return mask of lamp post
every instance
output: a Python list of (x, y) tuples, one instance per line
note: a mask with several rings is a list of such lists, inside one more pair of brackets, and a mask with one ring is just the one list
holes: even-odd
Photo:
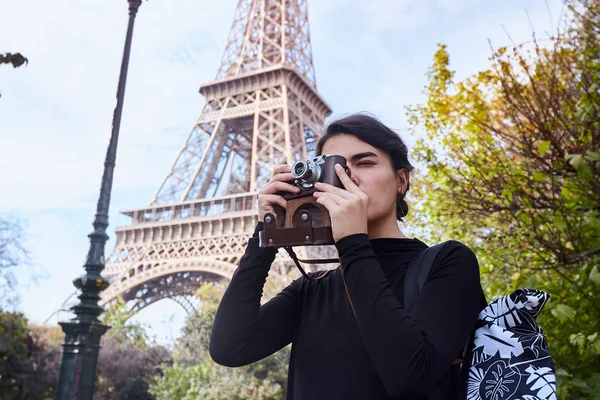
[(68, 322), (60, 323), (65, 334), (60, 374), (56, 396), (56, 400), (80, 400), (93, 399), (96, 370), (101, 337), (109, 327), (101, 323), (98, 317), (104, 310), (98, 304), (100, 291), (106, 289), (110, 284), (100, 275), (105, 266), (104, 250), (107, 239), (108, 215), (120, 125), (134, 23), (136, 15), (142, 0), (128, 0), (129, 18), (117, 93), (117, 104), (114, 111), (111, 136), (106, 155), (100, 193), (94, 223), (94, 231), (88, 235), (90, 239), (90, 246), (84, 266), (86, 273), (73, 281), (74, 285), (81, 290), (80, 302), (71, 308), (76, 316)]

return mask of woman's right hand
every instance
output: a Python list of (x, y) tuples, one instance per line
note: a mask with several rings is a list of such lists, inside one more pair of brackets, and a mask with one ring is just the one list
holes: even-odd
[(296, 194), (300, 192), (300, 188), (288, 182), (295, 180), (294, 179), (291, 173), (291, 166), (287, 165), (279, 165), (274, 171), (274, 175), (269, 182), (263, 189), (259, 191), (258, 198), (259, 221), (263, 221), (265, 214), (270, 213), (276, 216), (280, 213), (276, 212), (275, 206), (279, 206), (285, 209), (287, 201), (277, 192), (290, 192)]

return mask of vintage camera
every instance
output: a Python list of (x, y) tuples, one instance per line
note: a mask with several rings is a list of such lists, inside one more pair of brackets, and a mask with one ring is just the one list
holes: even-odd
[(287, 209), (279, 208), (276, 216), (270, 213), (266, 214), (264, 218), (264, 230), (258, 234), (260, 247), (279, 247), (321, 245), (334, 244), (329, 213), (325, 207), (317, 203), (313, 194), (316, 190), (314, 186), (316, 182), (327, 183), (342, 188), (344, 187), (335, 171), (334, 164), (339, 164), (345, 169), (347, 174), (351, 175), (344, 156), (324, 154), (308, 160), (297, 161), (292, 167), (293, 184), (302, 190), (298, 193), (284, 192), (280, 193), (287, 201)]

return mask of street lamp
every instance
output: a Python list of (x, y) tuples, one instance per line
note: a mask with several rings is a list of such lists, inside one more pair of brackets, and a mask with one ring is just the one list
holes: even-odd
[(129, 20), (117, 92), (117, 104), (114, 111), (111, 136), (106, 155), (100, 193), (94, 223), (94, 231), (88, 235), (90, 239), (90, 246), (84, 266), (86, 273), (73, 281), (74, 285), (81, 291), (79, 304), (72, 307), (75, 317), (68, 322), (60, 323), (65, 334), (60, 374), (56, 396), (56, 400), (79, 399), (77, 400), (93, 399), (96, 370), (101, 337), (109, 327), (101, 323), (98, 317), (104, 310), (98, 304), (100, 291), (106, 289), (110, 284), (100, 275), (105, 266), (104, 250), (107, 239), (108, 215), (122, 111), (132, 37), (135, 18), (142, 0), (128, 0)]

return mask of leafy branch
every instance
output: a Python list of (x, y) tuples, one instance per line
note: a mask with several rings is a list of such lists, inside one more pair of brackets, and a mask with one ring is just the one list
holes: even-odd
[(12, 64), (13, 68), (17, 68), (23, 65), (23, 64), (27, 65), (29, 60), (20, 53), (3, 53), (5, 54), (0, 54), (0, 64)]

